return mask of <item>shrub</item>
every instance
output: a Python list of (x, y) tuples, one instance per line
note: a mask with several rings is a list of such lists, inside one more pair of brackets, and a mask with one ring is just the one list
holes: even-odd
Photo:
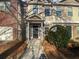
[(67, 47), (67, 45), (70, 39), (71, 35), (72, 34), (69, 34), (68, 30), (69, 32), (68, 28), (60, 25), (54, 25), (56, 26), (52, 26), (49, 31), (48, 34), (48, 39), (50, 40), (47, 40), (51, 43), (54, 43), (55, 46), (59, 48), (63, 48)]

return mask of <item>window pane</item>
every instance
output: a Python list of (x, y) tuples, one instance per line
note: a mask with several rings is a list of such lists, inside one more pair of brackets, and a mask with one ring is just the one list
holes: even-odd
[(71, 12), (72, 11), (72, 7), (68, 7), (68, 11)]
[(38, 5), (33, 5), (33, 13), (36, 14), (38, 13)]
[(59, 16), (61, 16), (61, 11), (56, 11), (56, 15)]
[(61, 16), (61, 11), (63, 10), (59, 7), (56, 7), (56, 14), (57, 16)]
[(72, 7), (68, 7), (68, 16), (72, 16), (73, 15), (72, 12)]
[(0, 2), (0, 10), (4, 10), (5, 8), (5, 6), (3, 2)]
[(0, 27), (0, 41), (13, 40), (13, 28), (11, 27)]
[(0, 10), (7, 11), (8, 11), (7, 7), (5, 7), (8, 6), (9, 9), (10, 7), (10, 2), (6, 2), (7, 5), (6, 5), (5, 4), (5, 3), (1, 1), (0, 4)]
[(68, 12), (68, 16), (72, 16), (72, 12)]
[(50, 16), (51, 15), (50, 11), (51, 10), (46, 8), (45, 11), (45, 16)]
[(77, 27), (77, 32), (79, 36), (79, 24)]
[(72, 33), (72, 27), (70, 26), (66, 26), (66, 36), (67, 34), (70, 38), (72, 35), (71, 36)]

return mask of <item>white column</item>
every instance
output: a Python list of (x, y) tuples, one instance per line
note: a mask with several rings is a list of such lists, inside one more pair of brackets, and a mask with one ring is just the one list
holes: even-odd
[(42, 37), (44, 37), (43, 32), (44, 31), (43, 26), (43, 21), (41, 24), (41, 37), (42, 39), (41, 40), (45, 39)]
[(29, 21), (27, 24), (27, 38), (29, 42)]
[(31, 27), (31, 36), (30, 36), (32, 40), (33, 38), (33, 27)]
[(71, 37), (72, 41), (74, 38), (74, 25), (71, 25), (72, 29), (70, 30), (72, 30)]

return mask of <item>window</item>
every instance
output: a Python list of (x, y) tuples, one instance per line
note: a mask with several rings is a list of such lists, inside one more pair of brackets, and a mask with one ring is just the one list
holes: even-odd
[(33, 5), (33, 14), (37, 14), (38, 12), (38, 5)]
[(56, 16), (61, 16), (62, 14), (61, 13), (62, 11), (60, 7), (56, 7)]
[(72, 11), (72, 7), (68, 7), (68, 16), (72, 16), (73, 15)]
[(79, 25), (77, 25), (77, 32), (79, 36)]
[(67, 34), (70, 38), (72, 35), (72, 27), (69, 25), (67, 25), (66, 28), (66, 36)]
[(10, 1), (6, 1), (6, 4), (8, 5), (5, 5), (4, 1), (1, 0), (0, 3), (0, 10), (4, 11), (8, 11), (7, 7), (6, 6), (10, 7)]
[(13, 28), (11, 27), (0, 27), (0, 41), (2, 41), (13, 40)]
[(50, 8), (45, 8), (45, 16), (50, 16), (51, 14), (51, 13), (50, 10), (51, 12)]

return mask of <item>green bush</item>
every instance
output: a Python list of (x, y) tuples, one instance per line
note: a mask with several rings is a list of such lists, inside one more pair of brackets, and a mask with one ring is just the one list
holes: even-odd
[(48, 40), (49, 42), (54, 44), (55, 46), (59, 48), (63, 48), (67, 47), (67, 45), (70, 39), (71, 35), (69, 32), (68, 28), (70, 27), (66, 26), (66, 27), (59, 25), (54, 25), (56, 26), (52, 26), (50, 29), (48, 33)]

